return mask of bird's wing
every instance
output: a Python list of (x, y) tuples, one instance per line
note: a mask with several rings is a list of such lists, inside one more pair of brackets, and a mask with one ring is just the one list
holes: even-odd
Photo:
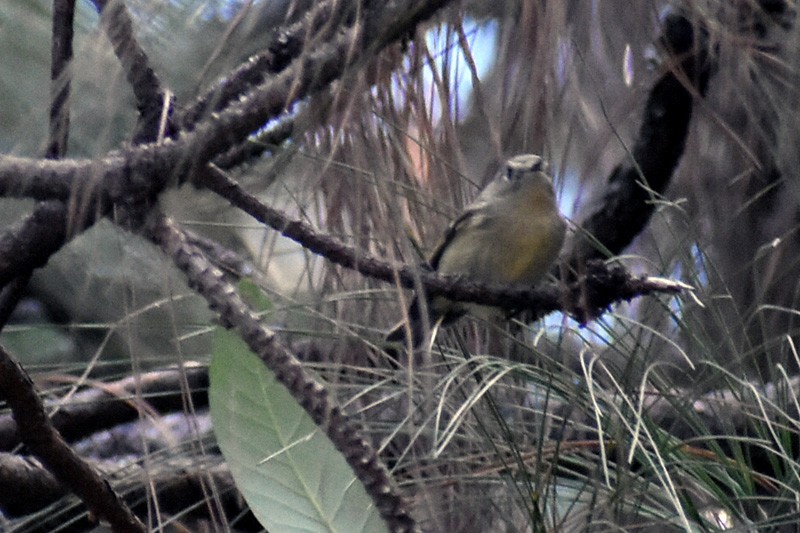
[(444, 252), (452, 243), (456, 238), (468, 228), (478, 227), (487, 223), (491, 217), (487, 209), (485, 202), (475, 202), (466, 209), (451, 223), (437, 247), (435, 249), (428, 262), (434, 270), (438, 270), (440, 260)]
[(488, 223), (497, 215), (495, 207), (499, 204), (499, 200), (507, 195), (510, 189), (509, 185), (506, 181), (496, 178), (485, 187), (474, 201), (465, 208), (462, 212), (450, 225), (428, 261), (429, 265), (435, 270), (438, 270), (440, 260), (444, 252), (453, 241), (468, 228), (477, 228)]

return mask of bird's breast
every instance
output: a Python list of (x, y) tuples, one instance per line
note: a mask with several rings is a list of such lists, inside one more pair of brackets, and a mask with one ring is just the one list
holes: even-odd
[(488, 217), (455, 237), (443, 254), (439, 262), (438, 271), (443, 274), (468, 276), (485, 282), (534, 284), (542, 278), (558, 255), (564, 236), (564, 222), (557, 213), (547, 213), (521, 218), (507, 216), (501, 213), (493, 217)]

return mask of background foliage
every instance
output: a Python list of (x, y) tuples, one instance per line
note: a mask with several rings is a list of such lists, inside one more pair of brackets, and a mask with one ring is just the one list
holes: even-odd
[[(607, 179), (618, 164), (629, 161), (649, 91), (668, 68), (668, 54), (656, 43), (669, 13), (682, 13), (706, 39), (715, 64), (706, 93), (696, 95), (685, 151), (665, 193), (654, 195), (655, 214), (618, 261), (634, 272), (682, 280), (696, 288), (692, 295), (647, 297), (620, 304), (584, 327), (560, 313), (533, 324), (518, 320), (506, 329), (466, 320), (440, 335), (434, 349), (398, 371), (379, 350), (383, 332), (400, 318), (410, 292), (333, 264), (266, 228), (208, 191), (185, 184), (160, 195), (160, 207), (186, 227), (239, 253), (271, 303), (260, 317), (320, 377), (371, 438), (406, 497), (421, 528), (428, 531), (563, 530), (790, 530), (799, 519), (797, 349), (800, 266), (797, 95), (800, 48), (793, 1), (555, 1), (455, 2), (406, 38), (293, 108), (292, 136), (230, 172), (264, 202), (370, 254), (412, 266), (433, 247), (447, 224), (511, 154), (541, 153), (551, 162), (562, 210), (577, 228), (614, 188)], [(105, 220), (74, 239), (37, 272), (1, 341), (24, 362), (43, 392), (70, 400), (70, 393), (156, 368), (209, 359), (212, 313), (153, 245)], [(276, 28), (303, 15), (309, 2), (127, 1), (138, 37), (160, 77), (182, 105), (275, 38)], [(200, 528), (259, 529), (245, 510), (226, 498), (233, 489), (217, 478), (205, 478), (197, 501), (180, 500), (166, 490), (144, 489), (140, 479), (161, 480), (182, 460), (188, 479), (202, 468), (223, 470), (202, 408), (184, 413), (141, 415), (141, 421), (96, 433), (74, 445), (89, 458), (142, 466), (118, 487), (154, 527), (175, 520)], [(41, 157), (48, 125), (50, 5), (41, 0), (7, 0), (0, 10), (0, 142), (2, 153)], [(77, 2), (69, 157), (97, 157), (129, 141), (137, 116), (132, 92), (90, 2)], [(44, 512), (65, 528), (82, 514), (77, 502), (65, 495)], [(12, 512), (4, 505), (9, 530), (36, 530), (43, 516)], [(31, 209), (29, 201), (5, 199), (0, 215), (7, 227)]]

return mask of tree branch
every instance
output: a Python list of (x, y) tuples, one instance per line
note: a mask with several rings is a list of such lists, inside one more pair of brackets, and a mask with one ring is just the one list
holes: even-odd
[(190, 244), (183, 233), (176, 228), (173, 222), (159, 213), (151, 212), (145, 229), (146, 235), (166, 253), (187, 277), (190, 285), (207, 300), (211, 309), (217, 312), (223, 325), (236, 328), (248, 347), (257, 354), (326, 435), (343, 455), (374, 502), (382, 517), (391, 530), (408, 531), (415, 529), (414, 521), (407, 509), (407, 504), (397, 492), (388, 473), (372, 447), (352, 421), (343, 413), (327, 390), (314, 380), (289, 350), (277, 342), (274, 333), (262, 325), (257, 317), (230, 284), (225, 281), (222, 273), (207, 261), (200, 250)]
[(108, 484), (90, 465), (76, 455), (51, 424), (33, 384), (23, 368), (0, 346), (0, 389), (4, 394), (19, 428), (21, 440), (29, 447), (31, 451), (60, 482), (78, 496), (96, 516), (109, 521), (115, 532), (143, 533), (147, 529), (121, 501)]
[(101, 15), (101, 24), (112, 45), (115, 53), (126, 74), (127, 79), (134, 93), (138, 115), (138, 121), (133, 137), (133, 144), (142, 144), (148, 142), (154, 142), (160, 137), (170, 136), (174, 131), (170, 120), (162, 121), (162, 117), (171, 115), (174, 100), (170, 91), (164, 89), (158, 76), (152, 68), (148, 56), (135, 37), (132, 21), (124, 0), (92, 0)]
[(450, 276), (446, 277), (421, 268), (387, 262), (321, 232), (301, 220), (291, 218), (279, 210), (267, 206), (219, 169), (212, 165), (202, 179), (205, 186), (227, 200), (234, 206), (304, 247), (336, 264), (356, 271), (366, 276), (409, 288), (416, 288), (419, 282), (431, 295), (441, 295), (453, 299), (510, 309), (531, 311), (536, 317), (558, 310), (570, 312), (581, 324), (598, 317), (611, 303), (657, 292), (674, 294), (689, 289), (689, 285), (653, 278), (633, 277), (620, 267), (608, 268), (600, 261), (590, 262), (581, 278), (567, 289), (552, 285), (535, 288), (524, 288), (474, 282)]
[[(212, 484), (231, 526), (235, 517), (246, 516), (249, 528), (244, 530), (262, 530), (248, 510), (235, 485), (229, 470), (219, 455), (189, 456), (176, 457), (153, 464), (144, 465), (128, 464), (121, 477), (118, 460), (94, 461), (93, 466), (110, 478), (129, 504), (136, 507), (137, 512), (146, 513), (144, 506), (144, 489), (140, 480), (147, 478), (158, 497), (161, 513), (181, 515), (186, 519), (203, 519), (203, 502), (208, 499), (208, 485)], [(20, 517), (39, 512), (67, 494), (65, 490), (50, 473), (33, 459), (10, 454), (0, 453), (0, 508), (7, 517)], [(71, 511), (62, 511), (51, 519), (42, 516), (37, 522), (35, 531), (52, 531), (68, 523), (88, 531), (93, 525), (85, 512), (77, 508)]]
[(202, 119), (211, 112), (219, 112), (248, 92), (253, 87), (263, 83), (267, 76), (281, 72), (303, 51), (331, 39), (341, 28), (340, 23), (349, 26), (353, 23), (353, 19), (362, 2), (358, 0), (334, 2), (330, 0), (324, 0), (317, 3), (304, 15), (303, 19), (278, 32), (265, 51), (254, 55), (228, 75), (201, 95), (190, 105), (176, 113), (175, 122), (180, 130), (190, 130)]
[(381, 14), (386, 30), (365, 39), (358, 26), (300, 57), (288, 68), (258, 87), (218, 114), (201, 123), (191, 132), (180, 134), (175, 141), (119, 150), (99, 159), (80, 159), (65, 161), (47, 161), (11, 156), (0, 157), (0, 195), (46, 199), (67, 200), (72, 194), (87, 199), (85, 203), (103, 210), (109, 204), (130, 204), (145, 203), (156, 195), (171, 181), (181, 182), (219, 155), (245, 140), (251, 133), (282, 113), (294, 103), (318, 91), (343, 75), (348, 69), (414, 29), (416, 25), (429, 17), (451, 0), (409, 0), (390, 4)]
[(600, 259), (619, 254), (642, 230), (648, 222), (657, 204), (656, 200), (663, 194), (684, 150), (695, 97), (705, 95), (713, 65), (705, 29), (697, 28), (682, 15), (670, 14), (664, 22), (664, 31), (660, 41), (667, 55), (668, 70), (651, 90), (645, 106), (644, 115), (635, 143), (628, 159), (617, 166), (608, 179), (608, 185), (601, 207), (585, 219), (581, 226), (581, 234), (575, 240), (569, 255), (569, 264), (576, 269), (588, 259)]
[[(48, 409), (57, 408), (50, 418), (53, 426), (67, 442), (74, 442), (97, 432), (138, 419), (141, 411), (139, 403), (146, 403), (149, 409), (162, 413), (185, 410), (186, 399), (180, 384), (187, 383), (194, 408), (202, 408), (208, 404), (206, 392), (208, 385), (207, 368), (197, 366), (188, 366), (183, 368), (149, 372), (106, 384), (101, 388), (92, 388), (76, 393), (67, 404), (61, 399), (48, 405)], [(14, 418), (8, 415), (0, 415), (0, 451), (11, 451), (20, 444), (20, 434)]]
[(73, 57), (73, 49), (72, 44), (75, 0), (56, 0), (53, 4), (51, 57), (51, 91), (49, 137), (45, 157), (54, 159), (62, 157), (66, 152), (69, 130), (69, 119), (70, 115), (69, 104), (71, 81), (70, 63)]

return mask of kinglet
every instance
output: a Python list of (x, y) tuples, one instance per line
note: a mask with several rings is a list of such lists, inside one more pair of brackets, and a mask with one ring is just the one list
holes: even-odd
[[(548, 174), (546, 164), (539, 155), (525, 154), (510, 158), (504, 167), (479, 195), (450, 225), (442, 240), (429, 259), (429, 264), (436, 272), (446, 275), (456, 275), (482, 282), (534, 285), (544, 277), (557, 257), (563, 243), (566, 225), (557, 207), (551, 178)], [(428, 330), (434, 335), (439, 325), (451, 323), (467, 312), (485, 316), (497, 315), (487, 307), (456, 302), (442, 297), (427, 298), (428, 327), (425, 327), (419, 302), (415, 296), (408, 311), (408, 324), (404, 321), (393, 328), (386, 337), (387, 342), (406, 343), (410, 332), (412, 347), (420, 347)]]

